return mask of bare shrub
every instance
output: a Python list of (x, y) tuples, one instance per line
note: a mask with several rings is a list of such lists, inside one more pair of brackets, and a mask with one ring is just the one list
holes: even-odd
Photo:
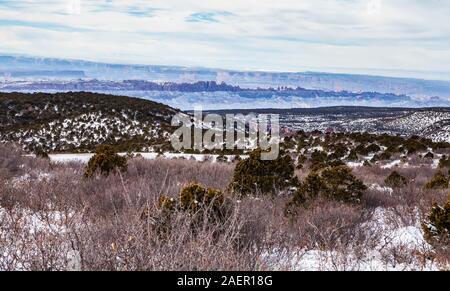
[(367, 242), (369, 241), (367, 231), (358, 227), (363, 223), (367, 221), (371, 216), (371, 212), (365, 210), (359, 206), (351, 205), (339, 202), (326, 200), (318, 200), (306, 208), (302, 209), (294, 220), (294, 224), (297, 229), (299, 236), (299, 243), (303, 246), (312, 249), (333, 250), (351, 247), (357, 248), (358, 245), (363, 245), (368, 248)]
[[(414, 227), (427, 217), (434, 202), (443, 205), (448, 195), (448, 190), (423, 188), (433, 174), (429, 166), (395, 169), (411, 181), (406, 187), (391, 190), (373, 187), (365, 191), (359, 204), (344, 203), (319, 197), (299, 206), (296, 216), (286, 217), (284, 213), (285, 205), (292, 198), (278, 193), (273, 196), (231, 196), (232, 210), (225, 220), (198, 224), (196, 231), (192, 231), (193, 221), (208, 221), (209, 212), (205, 211), (196, 217), (188, 211), (174, 210), (168, 223), (173, 231), (162, 237), (154, 226), (155, 219), (143, 219), (143, 209), (156, 213), (162, 209), (157, 206), (162, 196), (176, 199), (183, 187), (193, 182), (224, 192), (232, 179), (235, 164), (158, 159), (149, 161), (139, 157), (129, 159), (127, 172), (109, 176), (97, 175), (90, 179), (82, 179), (85, 166), (79, 163), (52, 163), (47, 160), (24, 156), (21, 152), (9, 155), (9, 147), (0, 147), (1, 162), (10, 159), (1, 170), (0, 181), (0, 270), (268, 270), (289, 270), (298, 268), (305, 256), (313, 256), (320, 261), (316, 269), (356, 270), (371, 260), (372, 251), (379, 252), (386, 264), (422, 268), (430, 262), (440, 262), (443, 269), (448, 268), (448, 253), (430, 249), (428, 244), (411, 248), (401, 244), (394, 244), (396, 232), (386, 232), (386, 225), (396, 228)], [(370, 168), (362, 167), (353, 173), (365, 183), (383, 185), (383, 181), (392, 170), (374, 166)], [(299, 176), (305, 177), (309, 174), (306, 168), (294, 172)], [(424, 261), (418, 265), (417, 260)]]
[(450, 249), (447, 247), (450, 243), (450, 195), (449, 195), (447, 203), (443, 205), (434, 204), (428, 216), (427, 217), (427, 221), (423, 222), (422, 227), (424, 231), (426, 239), (433, 245), (449, 253), (450, 253)]

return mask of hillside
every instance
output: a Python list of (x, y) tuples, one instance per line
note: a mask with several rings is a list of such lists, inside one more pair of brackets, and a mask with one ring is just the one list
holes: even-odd
[[(31, 94), (19, 93), (0, 93), (0, 141), (8, 141), (20, 143), (26, 151), (33, 152), (40, 150), (51, 153), (64, 152), (76, 153), (93, 151), (98, 145), (106, 143), (114, 145), (121, 151), (171, 151), (169, 139), (172, 130), (170, 126), (171, 117), (178, 111), (166, 105), (143, 99), (120, 96), (81, 92), (69, 92), (52, 94), (40, 93)], [(431, 108), (423, 109), (401, 108), (345, 107), (327, 107), (325, 108), (279, 109), (212, 111), (219, 114), (236, 113), (279, 113), (282, 127), (293, 130), (347, 132), (365, 132), (380, 134), (398, 135), (408, 137), (415, 135), (437, 142), (450, 142), (450, 108)]]
[(82, 152), (94, 150), (98, 145), (106, 142), (114, 145), (123, 150), (149, 150), (167, 146), (170, 133), (170, 118), (178, 111), (165, 105), (141, 99), (82, 92), (70, 92), (68, 93), (47, 94), (41, 93), (32, 94), (12, 93), (0, 93), (0, 140), (17, 142), (30, 152), (40, 149), (51, 152)]
[(399, 135), (405, 137), (410, 137), (415, 135), (429, 139), (435, 142), (450, 142), (450, 108), (446, 107), (436, 108), (392, 108), (372, 107), (350, 106), (338, 106), (336, 107), (308, 108), (280, 109), (226, 110), (207, 111), (207, 113), (215, 113), (223, 115), (228, 114), (235, 114), (239, 113), (246, 114), (252, 113), (257, 114), (278, 114), (280, 117), (280, 123), (282, 127), (293, 130), (297, 130), (312, 131), (317, 130), (322, 131), (349, 132), (367, 132), (377, 134)]

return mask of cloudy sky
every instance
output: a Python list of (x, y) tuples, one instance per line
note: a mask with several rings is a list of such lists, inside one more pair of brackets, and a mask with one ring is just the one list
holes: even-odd
[(307, 70), (413, 76), (427, 78), (450, 79), (450, 0), (220, 0), (33, 0), (0, 0), (0, 53), (89, 60), (107, 62), (196, 66), (243, 70), (302, 71)]

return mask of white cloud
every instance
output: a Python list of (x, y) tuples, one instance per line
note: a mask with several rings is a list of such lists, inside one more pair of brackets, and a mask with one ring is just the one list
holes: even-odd
[(417, 76), (423, 76), (416, 71), (450, 72), (450, 27), (448, 17), (450, 13), (450, 1), (392, 0), (281, 0), (277, 1), (265, 0), (210, 0), (206, 1), (190, 0), (126, 0), (97, 0), (29, 1), (0, 1), (0, 52), (11, 52), (51, 57), (78, 58), (102, 61), (216, 67), (239, 69), (256, 69), (289, 71), (320, 70), (350, 71), (354, 69), (368, 72), (386, 70), (414, 71)]
[(80, 15), (82, 10), (82, 1), (80, 0), (68, 0), (66, 9), (68, 14), (71, 14)]

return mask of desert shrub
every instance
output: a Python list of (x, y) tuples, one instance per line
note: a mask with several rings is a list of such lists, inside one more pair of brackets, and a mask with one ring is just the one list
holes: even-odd
[(384, 161), (386, 160), (390, 160), (392, 156), (392, 153), (388, 151), (385, 151), (379, 155), (379, 159)]
[(371, 167), (372, 166), (370, 162), (366, 160), (363, 162), (363, 166), (366, 167)]
[(317, 172), (311, 172), (305, 179), (305, 181), (301, 183), (299, 189), (295, 192), (293, 196), (292, 201), (295, 205), (301, 204), (308, 200), (316, 198), (322, 193), (324, 186), (324, 182), (321, 177)]
[[(335, 201), (325, 201), (318, 199), (313, 202), (301, 211), (299, 211), (295, 217), (291, 217), (291, 222), (294, 226), (296, 230), (296, 245), (309, 249), (334, 250), (340, 249), (351, 246), (353, 250), (359, 247), (367, 248), (370, 243), (367, 234), (366, 229), (359, 227), (368, 219), (369, 214), (358, 205), (346, 204)], [(370, 236), (378, 236), (375, 230)]]
[(439, 161), (439, 167), (442, 168), (450, 168), (450, 157), (448, 157), (445, 155), (443, 155)]
[(316, 150), (312, 152), (311, 155), (310, 159), (312, 164), (315, 164), (322, 163), (326, 162), (328, 156), (326, 152), (317, 150)]
[(228, 159), (225, 155), (221, 154), (216, 158), (217, 163), (218, 162), (226, 162), (224, 163), (228, 162)]
[(405, 186), (409, 183), (408, 182), (407, 178), (401, 175), (396, 171), (393, 171), (384, 181), (387, 186), (394, 188), (400, 188)]
[(374, 163), (378, 162), (380, 160), (380, 156), (377, 154), (375, 154), (370, 161)]
[(436, 142), (438, 143), (433, 143), (432, 146), (433, 149), (446, 149), (450, 148), (450, 143), (446, 142)]
[(116, 149), (112, 146), (107, 145), (103, 145), (98, 147), (96, 151), (94, 156), (89, 160), (85, 173), (85, 177), (92, 177), (98, 170), (102, 174), (108, 176), (113, 170), (117, 169), (123, 172), (127, 171), (127, 158), (122, 156), (118, 155)]
[(355, 141), (362, 144), (366, 144), (374, 141), (374, 136), (368, 133), (350, 133), (349, 136)]
[(363, 155), (367, 155), (369, 153), (366, 151), (366, 147), (364, 143), (363, 145), (362, 143), (360, 144), (359, 145), (354, 148), (356, 149), (354, 149), (357, 154)]
[(313, 171), (319, 171), (327, 167), (334, 167), (344, 165), (346, 164), (335, 154), (328, 155), (326, 152), (322, 151), (315, 150), (311, 155), (311, 163), (310, 170)]
[(434, 204), (427, 218), (427, 221), (422, 223), (422, 227), (424, 231), (425, 237), (430, 244), (442, 246), (443, 245), (448, 247), (450, 244), (450, 194), (448, 200), (446, 204), (442, 206), (437, 204)]
[(379, 152), (382, 149), (376, 144), (371, 144), (365, 149), (367, 153)]
[(295, 145), (295, 140), (291, 137), (290, 136), (286, 136), (284, 139), (283, 143), (281, 145), (282, 148), (285, 149), (290, 149), (295, 148), (296, 144)]
[(178, 203), (178, 207), (184, 211), (188, 211), (192, 214), (194, 214), (209, 207), (211, 207), (213, 214), (218, 218), (224, 218), (226, 210), (224, 206), (225, 206), (225, 197), (223, 193), (219, 190), (211, 188), (207, 188), (195, 183), (192, 183), (181, 190), (179, 197)]
[(356, 178), (352, 173), (351, 169), (345, 166), (338, 166), (325, 169), (321, 175), (325, 185), (325, 189), (324, 193), (326, 197), (342, 201), (349, 202), (359, 202), (361, 197), (363, 193), (367, 188), (362, 181)]
[(238, 162), (242, 160), (242, 159), (240, 155), (235, 155), (233, 159), (233, 162)]
[(23, 158), (22, 156), (23, 152), (17, 147), (12, 145), (8, 145), (0, 143), (0, 175), (8, 175), (18, 174), (22, 169), (21, 165), (23, 164)]
[(443, 173), (439, 171), (440, 172), (436, 173), (434, 177), (427, 183), (425, 187), (428, 189), (446, 189), (449, 187), (450, 179), (443, 174)]
[(39, 158), (45, 159), (49, 159), (49, 155), (48, 154), (45, 150), (41, 148), (37, 148), (34, 152), (35, 156)]
[(429, 159), (433, 159), (434, 158), (434, 154), (430, 152), (429, 152), (423, 156), (425, 157), (423, 158)]
[(350, 161), (357, 161), (358, 159), (358, 158), (357, 154), (355, 150), (351, 150), (348, 156), (347, 155), (347, 160)]
[(171, 228), (171, 221), (173, 216), (177, 214), (184, 214), (188, 215), (191, 222), (191, 228), (195, 231), (204, 226), (208, 226), (204, 224), (219, 225), (224, 224), (231, 214), (232, 209), (230, 200), (220, 190), (205, 187), (197, 183), (191, 183), (182, 189), (177, 198), (170, 198), (165, 196), (161, 196), (158, 203), (158, 212), (151, 213), (150, 209), (146, 206), (141, 215), (141, 219), (146, 220), (152, 220), (155, 230), (160, 234), (166, 234), (170, 232)]
[(307, 161), (307, 157), (304, 155), (299, 155), (297, 159), (297, 164), (303, 164)]
[(416, 152), (420, 151), (424, 151), (428, 148), (427, 147), (425, 144), (414, 138), (409, 138), (403, 145), (403, 147), (407, 150), (407, 154), (410, 155)]
[(213, 159), (211, 155), (204, 155), (202, 163), (203, 162), (211, 162)]
[(338, 144), (332, 147), (333, 152), (330, 156), (331, 159), (339, 159), (344, 158), (348, 151), (347, 147), (343, 144), (342, 143), (338, 143)]
[(345, 166), (338, 166), (336, 167), (328, 167), (320, 172), (311, 172), (301, 184), (298, 189), (294, 194), (292, 199), (287, 206), (287, 213), (292, 212), (292, 206), (297, 206), (307, 201), (318, 197), (345, 202), (355, 203), (359, 203), (364, 192), (367, 188), (362, 181), (356, 178), (349, 167)]
[(381, 149), (378, 145), (373, 143), (367, 146), (366, 147), (364, 143), (360, 143), (355, 149), (356, 153), (366, 156), (370, 154), (371, 153), (375, 153), (380, 151)]
[(276, 160), (262, 160), (261, 157), (262, 149), (256, 149), (250, 153), (250, 155), (248, 159), (240, 161), (236, 166), (231, 184), (230, 185), (229, 189), (236, 194), (245, 195), (258, 193), (274, 195), (291, 187), (298, 185), (298, 180), (294, 173), (294, 163), (291, 157), (283, 152), (282, 151)]

